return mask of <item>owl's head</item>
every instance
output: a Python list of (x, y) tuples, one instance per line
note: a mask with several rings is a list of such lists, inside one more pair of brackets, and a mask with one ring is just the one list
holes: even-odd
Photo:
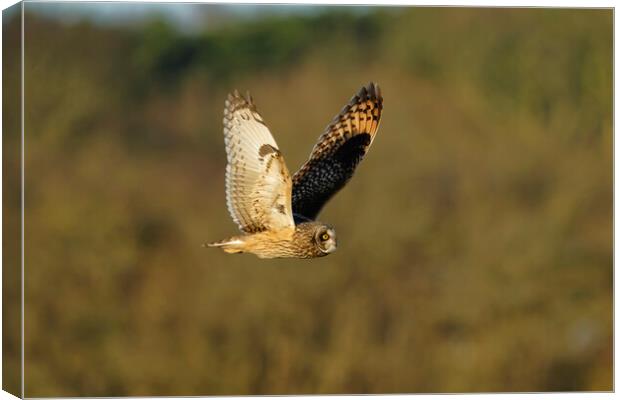
[(337, 246), (336, 233), (334, 229), (326, 225), (319, 225), (315, 231), (314, 236), (314, 240), (316, 245), (320, 252), (326, 255), (332, 253), (336, 250)]

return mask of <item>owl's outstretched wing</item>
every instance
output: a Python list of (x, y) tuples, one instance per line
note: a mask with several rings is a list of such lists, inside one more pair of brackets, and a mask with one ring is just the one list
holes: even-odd
[(342, 188), (353, 175), (356, 167), (367, 152), (377, 132), (381, 116), (383, 100), (379, 86), (371, 82), (368, 86), (362, 88), (330, 123), (314, 147), (307, 162), (293, 176), (292, 206), (295, 219), (299, 221), (308, 220), (314, 220), (326, 202)]
[(228, 210), (242, 232), (250, 233), (283, 228), (294, 226), (291, 207), (291, 178), (283, 157), (274, 139), (257, 110), (249, 94), (247, 100), (236, 91), (226, 99), (223, 122), (228, 164), (226, 170), (226, 194)]

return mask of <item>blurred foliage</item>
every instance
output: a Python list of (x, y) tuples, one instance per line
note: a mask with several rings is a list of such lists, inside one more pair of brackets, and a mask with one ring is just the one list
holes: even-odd
[[(233, 20), (195, 36), (181, 34), (161, 20), (137, 29), (104, 28), (82, 23), (63, 25), (32, 14), (26, 15), (26, 396), (177, 395), (612, 390), (612, 10), (417, 8), (389, 7), (356, 12), (351, 8), (328, 8), (316, 15), (267, 17), (255, 20)], [(303, 162), (325, 125), (359, 87), (372, 79), (382, 84), (386, 108), (379, 137), (352, 181), (319, 216), (338, 229), (340, 248), (334, 255), (319, 260), (260, 260), (250, 255), (232, 256), (199, 245), (236, 232), (223, 202), (225, 158), (221, 122), (224, 97), (231, 89), (250, 90), (293, 170)]]
[(3, 205), (2, 222), (3, 235), (2, 240), (2, 328), (3, 332), (2, 343), (2, 389), (19, 397), (21, 393), (21, 351), (22, 347), (21, 336), (21, 227), (21, 159), (21, 79), (14, 79), (20, 76), (21, 64), (21, 25), (17, 23), (7, 24), (19, 15), (21, 5), (15, 5), (2, 11), (2, 57), (4, 61), (2, 68), (2, 137), (3, 141), (2, 156), (2, 186), (3, 192), (2, 201)]
[[(335, 6), (334, 11), (313, 16), (290, 16), (286, 18), (272, 16), (259, 20), (237, 25), (228, 24), (215, 31), (210, 31), (199, 37), (181, 37), (166, 20), (154, 20), (146, 26), (142, 35), (134, 59), (136, 67), (147, 71), (147, 76), (154, 77), (160, 82), (167, 83), (175, 82), (186, 73), (189, 68), (197, 69), (208, 79), (214, 83), (230, 83), (242, 76), (251, 76), (261, 73), (275, 74), (288, 72), (296, 64), (302, 62), (310, 49), (322, 46), (335, 38), (341, 37), (351, 39), (347, 45), (353, 44), (361, 51), (374, 47), (384, 31), (386, 19), (383, 11), (368, 15), (356, 16)], [(338, 51), (337, 47), (332, 50)]]

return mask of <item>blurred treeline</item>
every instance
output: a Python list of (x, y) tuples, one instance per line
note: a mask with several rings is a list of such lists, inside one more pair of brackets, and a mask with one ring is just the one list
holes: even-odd
[[(95, 26), (87, 22), (64, 24), (33, 14), (26, 14), (26, 279), (25, 362), (26, 396), (83, 396), (612, 390), (612, 10), (417, 8), (326, 8), (307, 15), (218, 20), (198, 35), (183, 34), (161, 19), (133, 29)], [(324, 210), (320, 219), (337, 227), (340, 250), (326, 258), (311, 261), (258, 259), (249, 255), (231, 256), (200, 245), (237, 232), (223, 201), (225, 157), (221, 125), (223, 102), (228, 90), (250, 90), (293, 171), (305, 160), (316, 138), (351, 95), (372, 79), (384, 89), (385, 110), (380, 133), (354, 179)]]

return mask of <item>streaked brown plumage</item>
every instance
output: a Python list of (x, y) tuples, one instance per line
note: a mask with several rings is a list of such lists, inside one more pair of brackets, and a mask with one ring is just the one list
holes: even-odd
[(244, 98), (236, 91), (228, 96), (225, 104), (224, 119), (224, 133), (228, 163), (226, 170), (226, 188), (227, 206), (232, 217), (244, 234), (208, 244), (213, 247), (220, 247), (228, 253), (251, 252), (262, 258), (278, 258), (282, 257), (311, 258), (324, 256), (336, 250), (337, 245), (335, 231), (330, 227), (314, 220), (326, 202), (346, 184), (373, 142), (380, 122), (383, 100), (378, 85), (371, 83), (359, 91), (333, 120), (319, 139), (312, 151), (309, 159), (292, 178), (282, 155), (250, 96)]
[[(239, 253), (246, 252), (253, 253), (261, 258), (315, 258), (324, 256), (336, 250), (336, 237), (333, 229), (319, 222), (304, 222), (293, 227), (279, 230), (266, 230), (261, 232), (231, 237), (223, 241), (209, 244), (209, 246), (222, 247), (226, 253)], [(328, 235), (326, 240), (320, 239), (324, 234)]]

